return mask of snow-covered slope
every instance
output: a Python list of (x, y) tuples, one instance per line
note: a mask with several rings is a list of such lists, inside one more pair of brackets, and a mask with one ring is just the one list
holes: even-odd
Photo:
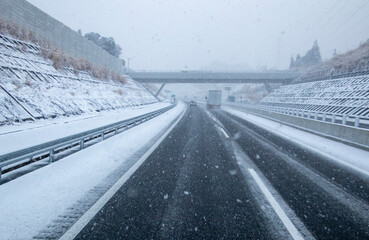
[(360, 76), (321, 81), (282, 86), (274, 91), (263, 99), (260, 103), (261, 105), (270, 107), (269, 109), (273, 111), (273, 108), (282, 108), (334, 114), (339, 114), (351, 116), (359, 116), (365, 118), (369, 118), (369, 74)]
[(50, 61), (43, 58), (40, 54), (39, 46), (21, 41), (8, 36), (0, 35), (0, 123), (36, 118), (46, 118), (79, 114), (90, 112), (108, 110), (154, 103), (158, 100), (151, 94), (140, 84), (126, 76), (127, 82), (125, 84), (117, 82), (99, 80), (94, 78), (89, 74), (85, 72), (76, 72), (71, 69), (55, 69)]

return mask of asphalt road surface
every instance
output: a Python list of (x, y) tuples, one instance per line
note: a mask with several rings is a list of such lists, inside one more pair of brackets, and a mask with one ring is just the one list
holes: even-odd
[(216, 111), (215, 115), (223, 124), (232, 136), (237, 135), (236, 141), (262, 172), (305, 225), (315, 238), (320, 239), (369, 239), (369, 184), (368, 177), (352, 171), (317, 154), (312, 153), (295, 143), (272, 134), (251, 124), (246, 121), (222, 111)]
[(273, 209), (251, 175), (242, 168), (232, 146), (238, 146), (249, 161), (249, 167), (255, 168), (286, 214), (303, 238), (332, 239), (369, 239), (369, 189), (368, 178), (331, 162), (316, 154), (308, 152), (292, 142), (273, 135), (243, 120), (221, 111), (213, 111), (210, 115), (202, 108), (194, 106), (188, 108), (183, 118), (158, 147), (78, 235), (75, 239), (276, 239), (299, 238), (290, 234), (291, 229)]

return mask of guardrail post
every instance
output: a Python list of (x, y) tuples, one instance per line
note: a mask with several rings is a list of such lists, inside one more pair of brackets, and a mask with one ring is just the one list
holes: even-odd
[(2, 167), (0, 167), (0, 180), (1, 182), (2, 172)]
[(83, 138), (80, 142), (80, 150), (84, 149), (84, 140)]
[(102, 132), (101, 135), (101, 140), (104, 140), (104, 132)]
[(346, 125), (347, 121), (347, 115), (343, 115), (342, 118), (342, 124), (345, 125)]
[(308, 111), (308, 115), (307, 118), (310, 119), (311, 117), (311, 113), (312, 112)]
[(317, 120), (318, 118), (318, 114), (319, 113), (315, 112), (314, 119)]
[(334, 113), (331, 118), (331, 122), (334, 123), (335, 123), (335, 121), (336, 115)]
[(118, 128), (115, 128), (115, 136), (118, 132)]
[(323, 117), (322, 120), (325, 121), (326, 121), (326, 113), (323, 113)]
[(359, 126), (360, 122), (359, 124), (360, 119), (359, 116), (356, 116), (355, 119), (355, 127), (359, 127)]
[(52, 163), (54, 160), (54, 149), (51, 149), (49, 153), (49, 163)]

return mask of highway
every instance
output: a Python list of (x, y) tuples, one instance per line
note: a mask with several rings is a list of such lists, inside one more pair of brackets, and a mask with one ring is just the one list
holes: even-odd
[(184, 116), (164, 140), (108, 202), (77, 235), (76, 239), (315, 239), (369, 239), (369, 180), (367, 176), (339, 165), (290, 141), (274, 135), (254, 125), (220, 110), (208, 112), (199, 106), (190, 106)]

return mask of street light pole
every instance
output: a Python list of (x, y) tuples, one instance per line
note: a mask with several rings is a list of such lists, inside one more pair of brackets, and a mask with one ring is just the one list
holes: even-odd
[(127, 69), (126, 74), (130, 73), (129, 72), (129, 64), (131, 59), (134, 59), (132, 58), (127, 58)]

